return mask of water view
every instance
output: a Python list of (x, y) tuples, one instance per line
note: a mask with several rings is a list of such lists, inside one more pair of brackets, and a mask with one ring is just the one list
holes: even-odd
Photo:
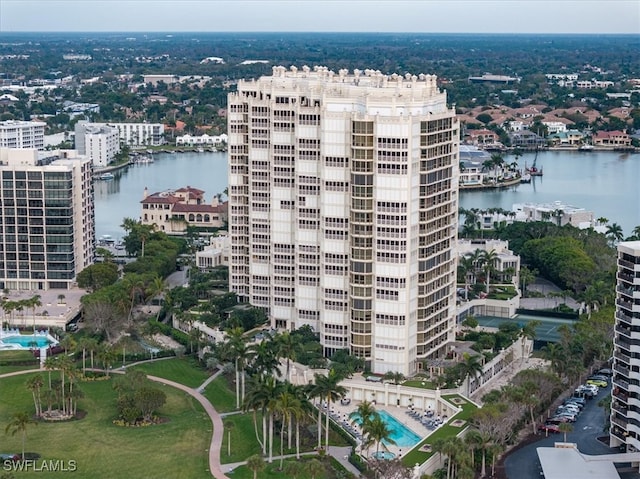
[[(484, 209), (495, 207), (511, 210), (513, 203), (550, 203), (557, 200), (570, 205), (593, 211), (596, 218), (604, 217), (622, 226), (625, 235), (630, 235), (633, 228), (640, 225), (640, 190), (637, 183), (640, 178), (640, 155), (614, 152), (597, 152), (545, 151), (538, 154), (537, 165), (544, 170), (544, 177), (535, 177), (533, 182), (498, 191), (465, 191), (460, 193), (460, 206), (464, 208), (477, 208)], [(140, 218), (141, 210), (140, 206), (145, 186), (151, 193), (163, 190), (190, 186), (204, 190), (207, 200), (227, 187), (227, 153), (205, 153), (157, 154), (153, 163), (134, 166), (115, 172), (113, 180), (95, 181), (96, 236), (110, 235), (115, 239), (122, 237), (123, 232), (120, 226), (124, 217)], [(519, 160), (521, 168), (532, 163), (534, 154), (528, 153)], [(510, 156), (507, 161), (512, 162), (514, 157)]]

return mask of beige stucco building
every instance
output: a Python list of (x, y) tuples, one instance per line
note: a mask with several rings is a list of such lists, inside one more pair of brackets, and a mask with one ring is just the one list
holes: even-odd
[(435, 75), (384, 75), (375, 70), (331, 71), (325, 67), (295, 68), (274, 67), (272, 75), (238, 83), (238, 91), (229, 95), (229, 218), (231, 242), (230, 287), (241, 299), (267, 311), (275, 328), (293, 329), (307, 324), (319, 333), (326, 356), (342, 348), (364, 359), (374, 373), (397, 371), (408, 374), (418, 371), (422, 359), (445, 355), (445, 344), (454, 337), (455, 295), (455, 252), (458, 200), (458, 161), (459, 125), (453, 109), (447, 106), (446, 94), (438, 89)]

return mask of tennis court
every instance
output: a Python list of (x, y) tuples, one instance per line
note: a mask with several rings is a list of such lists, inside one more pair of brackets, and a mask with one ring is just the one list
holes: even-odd
[(558, 331), (558, 327), (565, 325), (571, 328), (577, 321), (572, 319), (556, 318), (544, 316), (539, 316), (524, 314), (518, 314), (511, 318), (507, 318), (488, 316), (476, 316), (480, 326), (487, 327), (496, 328), (505, 323), (514, 322), (521, 327), (530, 321), (536, 320), (541, 322), (536, 329), (536, 341), (553, 342), (558, 342), (560, 338)]

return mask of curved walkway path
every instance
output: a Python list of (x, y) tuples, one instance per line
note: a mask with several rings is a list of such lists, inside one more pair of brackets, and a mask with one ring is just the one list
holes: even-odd
[[(209, 448), (209, 468), (212, 476), (216, 479), (229, 479), (222, 470), (220, 458), (224, 429), (221, 415), (215, 409), (207, 398), (201, 393), (211, 381), (221, 373), (220, 369), (197, 388), (191, 388), (180, 383), (156, 376), (146, 375), (150, 380), (176, 388), (190, 395), (200, 403), (212, 421), (213, 432)], [(360, 477), (358, 470), (348, 461), (349, 447), (330, 446), (328, 452), (350, 472), (356, 477)], [(32, 373), (41, 372), (43, 369), (31, 369), (0, 374), (0, 378)], [(129, 364), (123, 369), (111, 369), (110, 373), (124, 374), (126, 368), (139, 364), (161, 360), (169, 358), (158, 358), (151, 360), (145, 360)], [(225, 467), (231, 472), (238, 466), (246, 464), (246, 460), (238, 463), (226, 464)], [(86, 368), (93, 371), (104, 372), (104, 370), (96, 368), (92, 369)], [(314, 451), (300, 454), (309, 455), (318, 454)], [(295, 454), (283, 456), (286, 457), (295, 457)], [(274, 456), (273, 460), (280, 459), (280, 456)]]
[[(222, 443), (223, 433), (223, 425), (221, 417), (213, 407), (206, 397), (203, 396), (200, 392), (182, 384), (166, 379), (155, 376), (147, 375), (150, 380), (171, 386), (188, 394), (197, 400), (202, 405), (212, 422), (213, 428), (213, 432), (209, 449), (209, 466), (212, 476), (217, 479), (229, 479), (222, 471), (220, 461), (220, 451)], [(0, 374), (0, 379), (6, 377), (16, 376), (25, 374), (41, 372), (41, 369), (31, 369)], [(126, 372), (122, 370), (112, 370), (111, 373), (122, 374)], [(94, 369), (94, 371), (103, 371), (98, 369)]]

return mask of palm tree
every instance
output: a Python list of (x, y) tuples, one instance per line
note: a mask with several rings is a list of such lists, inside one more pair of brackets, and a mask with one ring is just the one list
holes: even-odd
[(364, 436), (366, 435), (376, 446), (376, 457), (378, 456), (380, 445), (386, 448), (386, 447), (383, 441), (391, 445), (395, 445), (395, 441), (391, 437), (393, 433), (393, 429), (392, 431), (377, 413), (369, 422), (363, 424), (362, 431)]
[(244, 392), (245, 388), (244, 381), (244, 366), (249, 355), (249, 350), (243, 336), (245, 331), (240, 327), (236, 327), (227, 331), (227, 342), (225, 343), (225, 347), (228, 357), (233, 358), (235, 366), (236, 392), (236, 408), (239, 409), (244, 398)]
[(13, 414), (12, 419), (7, 425), (5, 429), (5, 433), (13, 435), (20, 432), (22, 436), (22, 453), (21, 457), (24, 462), (25, 456), (25, 443), (27, 435), (27, 430), (28, 426), (32, 424), (37, 425), (37, 422), (33, 421), (29, 414), (26, 412), (17, 412)]
[(623, 230), (621, 226), (616, 223), (612, 223), (607, 227), (605, 235), (613, 244), (620, 242), (624, 237)]
[[(285, 426), (292, 423), (294, 416), (298, 415), (301, 410), (300, 401), (291, 393), (287, 391), (283, 391), (278, 397), (274, 406), (274, 412), (279, 415), (281, 419), (280, 438), (280, 471), (283, 467), (284, 453), (284, 434)], [(289, 441), (291, 438), (291, 434), (289, 434)]]
[(110, 375), (110, 369), (113, 363), (116, 359), (117, 355), (115, 351), (112, 347), (108, 345), (104, 345), (98, 352), (98, 357), (101, 362), (106, 373), (107, 379)]
[(26, 383), (27, 388), (32, 392), (32, 396), (34, 401), (35, 411), (35, 416), (40, 417), (42, 413), (41, 398), (41, 389), (44, 384), (44, 380), (42, 375), (34, 375), (29, 378)]
[(298, 475), (302, 472), (302, 464), (297, 461), (288, 461), (285, 465), (284, 469), (285, 477), (293, 479), (297, 479)]
[(247, 466), (253, 473), (253, 479), (257, 479), (257, 473), (263, 471), (266, 465), (264, 459), (258, 454), (254, 454), (247, 459)]
[(489, 293), (490, 287), (490, 277), (491, 273), (495, 271), (495, 262), (498, 256), (497, 252), (494, 250), (489, 251), (483, 251), (482, 256), (482, 269), (485, 274), (486, 293)]
[(32, 309), (31, 310), (32, 313), (33, 331), (35, 335), (35, 308), (42, 306), (41, 297), (40, 295), (35, 295), (27, 300), (27, 306)]
[(566, 444), (567, 440), (567, 434), (573, 431), (573, 426), (571, 423), (565, 422), (567, 423), (563, 423), (559, 424), (559, 431), (563, 433), (564, 437), (564, 441)]
[(522, 355), (521, 362), (524, 362), (526, 340), (534, 341), (536, 337), (536, 331), (537, 327), (542, 323), (538, 320), (531, 320), (526, 323), (522, 326), (521, 333), (520, 333), (522, 345)]
[(522, 266), (519, 273), (522, 286), (522, 295), (526, 297), (526, 288), (528, 284), (532, 283), (535, 279), (538, 273), (538, 269), (534, 269), (530, 270), (527, 266)]
[[(267, 433), (267, 425), (268, 407), (271, 399), (277, 396), (281, 388), (281, 384), (272, 376), (264, 375), (266, 376), (255, 376), (251, 378), (249, 388), (243, 404), (244, 411), (253, 411), (253, 416), (254, 428), (257, 439), (262, 449), (263, 455), (267, 455), (267, 444), (268, 440)], [(262, 440), (260, 437), (257, 424), (257, 412), (260, 411), (262, 416)]]
[[(477, 377), (481, 376), (483, 372), (483, 365), (480, 359), (481, 355), (471, 355), (465, 352), (463, 355), (463, 359), (458, 365), (463, 380), (470, 377), (468, 384), (468, 388), (470, 390), (470, 385), (471, 381)], [(468, 395), (471, 392), (468, 390)]]
[(391, 381), (396, 385), (398, 385), (402, 383), (405, 379), (405, 377), (402, 373), (398, 372), (388, 371), (388, 372), (384, 374), (383, 378), (386, 380)]
[(317, 459), (312, 459), (306, 463), (305, 468), (307, 472), (311, 477), (311, 479), (316, 479), (316, 477), (324, 472), (325, 469), (322, 463)]
[(377, 413), (374, 405), (370, 402), (365, 400), (360, 403), (357, 407), (350, 415), (351, 419), (356, 422), (359, 420), (361, 426), (368, 424)]
[(474, 265), (471, 256), (467, 255), (459, 258), (457, 274), (458, 274), (458, 282), (460, 282), (459, 279), (462, 278), (463, 280), (465, 291), (465, 300), (468, 300), (469, 280), (470, 273), (474, 273)]
[(329, 434), (329, 416), (331, 408), (331, 403), (341, 397), (346, 393), (346, 389), (339, 384), (344, 378), (337, 373), (335, 369), (330, 369), (327, 376), (316, 373), (314, 376), (315, 380), (314, 385), (311, 391), (311, 396), (320, 398), (320, 404), (318, 416), (318, 447), (321, 448), (320, 420), (320, 416), (322, 408), (322, 400), (326, 400), (325, 423), (325, 444), (328, 448)]
[(464, 437), (464, 443), (469, 449), (471, 453), (471, 463), (475, 465), (475, 450), (481, 448), (482, 444), (482, 436), (477, 429), (472, 429), (468, 431)]
[(285, 382), (290, 380), (289, 372), (290, 374), (290, 362), (296, 360), (297, 354), (300, 348), (300, 344), (296, 338), (291, 335), (289, 331), (284, 331), (283, 333), (277, 336), (276, 340), (278, 355), (281, 357), (286, 359), (286, 371)]

